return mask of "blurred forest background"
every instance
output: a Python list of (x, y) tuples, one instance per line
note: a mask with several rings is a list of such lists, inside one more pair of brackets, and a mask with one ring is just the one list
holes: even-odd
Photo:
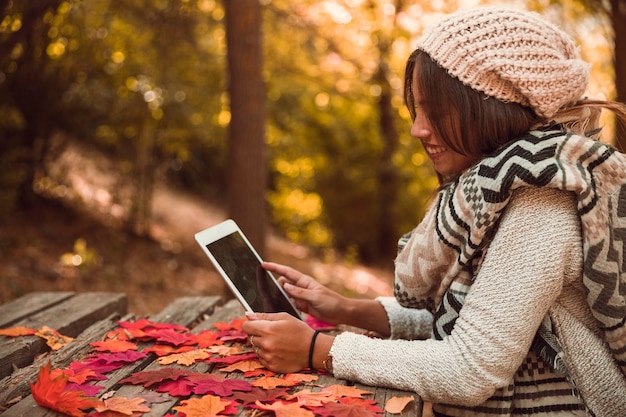
[[(626, 3), (622, 0), (519, 0), (515, 1), (439, 0), (0, 0), (0, 303), (34, 290), (99, 290), (127, 292), (133, 313), (153, 313), (177, 296), (200, 294), (228, 294), (193, 239), (193, 233), (233, 216), (265, 258), (293, 265), (344, 292), (359, 296), (390, 294), (396, 240), (418, 223), (437, 183), (422, 149), (409, 135), (410, 117), (402, 101), (404, 63), (421, 31), (457, 8), (496, 3), (537, 11), (569, 32), (580, 45), (582, 57), (593, 64), (589, 97), (624, 100), (626, 93)], [(626, 149), (614, 134), (611, 120), (607, 118), (604, 139)]]

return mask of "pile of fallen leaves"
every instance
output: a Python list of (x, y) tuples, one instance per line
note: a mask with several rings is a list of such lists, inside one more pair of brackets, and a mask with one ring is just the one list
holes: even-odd
[[(276, 374), (264, 368), (247, 342), (247, 335), (240, 329), (244, 319), (214, 323), (211, 329), (193, 333), (188, 328), (176, 324), (156, 323), (146, 319), (133, 321), (120, 321), (117, 328), (106, 334), (102, 341), (92, 342), (93, 351), (81, 361), (72, 362), (66, 369), (52, 369), (50, 363), (40, 369), (37, 381), (31, 385), (32, 396), (40, 406), (74, 417), (109, 417), (138, 416), (151, 411), (151, 405), (176, 399), (177, 403), (165, 417), (198, 417), (232, 415), (248, 410), (256, 415), (268, 413), (281, 417), (380, 416), (383, 412), (375, 400), (366, 398), (371, 392), (339, 384), (323, 387), (315, 384), (320, 375), (315, 373)], [(105, 388), (98, 385), (98, 381), (107, 380), (111, 372), (145, 358), (152, 354), (157, 355), (158, 369), (139, 371), (120, 381), (121, 385), (140, 385), (149, 389), (131, 397), (114, 396), (115, 392), (102, 392)], [(1, 330), (0, 334), (5, 336), (38, 335), (55, 351), (72, 340), (47, 327), (36, 330), (21, 327)], [(414, 397), (391, 398), (385, 406), (385, 411), (399, 414)], [(217, 366), (220, 373), (209, 373), (193, 371), (187, 367), (204, 361)]]

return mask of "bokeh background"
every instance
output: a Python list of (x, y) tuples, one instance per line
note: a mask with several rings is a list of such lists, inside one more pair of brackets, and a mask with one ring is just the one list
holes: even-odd
[[(409, 135), (410, 117), (402, 100), (404, 63), (422, 30), (453, 10), (485, 4), (501, 4), (536, 11), (563, 27), (579, 44), (582, 57), (591, 63), (592, 78), (588, 93), (593, 98), (618, 99), (626, 97), (626, 2), (619, 0), (521, 0), (517, 1), (377, 0), (0, 0), (0, 255), (0, 303), (39, 290), (127, 292), (133, 313), (154, 313), (173, 298), (190, 294), (229, 294), (192, 238), (195, 232), (233, 216), (265, 258), (295, 266), (344, 293), (356, 296), (390, 294), (397, 237), (417, 225), (438, 183), (421, 148)], [(607, 115), (602, 139), (624, 148), (612, 124)]]

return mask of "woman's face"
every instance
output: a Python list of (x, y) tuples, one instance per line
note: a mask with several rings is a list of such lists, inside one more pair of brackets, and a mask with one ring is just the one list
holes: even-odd
[(444, 178), (448, 178), (456, 176), (476, 162), (476, 158), (472, 158), (458, 153), (448, 148), (433, 130), (422, 106), (424, 101), (421, 97), (417, 87), (417, 71), (414, 71), (412, 85), (415, 107), (414, 111), (416, 116), (411, 127), (411, 136), (420, 140), (437, 173)]

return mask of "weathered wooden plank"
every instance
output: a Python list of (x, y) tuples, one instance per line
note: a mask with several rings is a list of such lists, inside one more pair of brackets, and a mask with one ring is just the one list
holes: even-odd
[[(163, 311), (151, 318), (154, 322), (170, 323), (174, 323), (186, 326), (190, 326), (206, 315), (210, 315), (213, 311), (221, 302), (220, 297), (184, 297), (176, 300), (167, 306)], [(3, 417), (60, 417), (59, 413), (38, 406), (31, 395), (30, 395), (10, 408), (1, 415)], [(104, 393), (117, 387), (119, 381), (134, 373), (143, 369), (156, 359), (155, 354), (150, 354), (147, 358), (128, 365), (109, 374), (107, 381), (99, 381), (98, 385), (105, 386)]]
[(0, 305), (0, 328), (5, 328), (10, 327), (18, 321), (55, 305), (73, 296), (74, 292), (34, 292), (23, 296), (10, 302)]
[(106, 333), (116, 328), (118, 320), (129, 320), (133, 317), (130, 314), (121, 318), (118, 314), (113, 314), (103, 320), (96, 322), (79, 335), (74, 341), (58, 351), (43, 354), (36, 358), (32, 365), (22, 368), (14, 372), (0, 381), (0, 407), (8, 408), (8, 404), (12, 403), (29, 395), (30, 391), (29, 383), (35, 382), (40, 368), (45, 365), (50, 361), (53, 368), (65, 368), (72, 362), (79, 360), (91, 352), (93, 348), (89, 343), (95, 341), (101, 340)]
[[(105, 293), (85, 293), (79, 294), (49, 308), (19, 321), (15, 325), (38, 329), (45, 325), (56, 330), (65, 336), (75, 337), (85, 329), (95, 322), (115, 313), (126, 314), (127, 310), (127, 302), (125, 294)], [(49, 350), (46, 344), (40, 337), (34, 336), (13, 338), (1, 337), (0, 344), (0, 378), (6, 377), (16, 368), (20, 368), (31, 364), (35, 356)]]

